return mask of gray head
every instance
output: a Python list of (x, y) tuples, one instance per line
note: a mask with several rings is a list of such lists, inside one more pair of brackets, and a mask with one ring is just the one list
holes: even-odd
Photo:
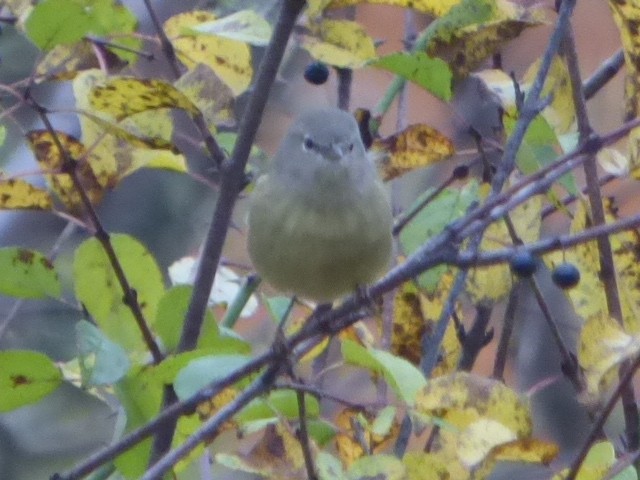
[(312, 175), (318, 169), (326, 170), (328, 166), (336, 172), (345, 168), (352, 169), (359, 164), (367, 164), (365, 149), (361, 139), (357, 123), (352, 115), (336, 108), (323, 108), (308, 111), (299, 116), (293, 123), (284, 139), (274, 160), (274, 169), (279, 173), (286, 172), (297, 177), (304, 174), (299, 170), (305, 170), (307, 175)]

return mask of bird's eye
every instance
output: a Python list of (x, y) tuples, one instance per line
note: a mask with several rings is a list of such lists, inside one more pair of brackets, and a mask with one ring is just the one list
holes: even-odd
[(306, 137), (305, 137), (303, 145), (304, 149), (308, 151), (313, 149), (315, 145), (314, 144), (313, 140), (310, 139), (312, 138)]
[(352, 152), (354, 147), (354, 144), (352, 143), (350, 143), (347, 148), (348, 152)]

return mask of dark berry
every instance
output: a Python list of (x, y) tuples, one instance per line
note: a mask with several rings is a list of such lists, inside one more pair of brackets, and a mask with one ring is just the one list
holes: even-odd
[(571, 263), (562, 263), (554, 268), (552, 275), (553, 282), (559, 287), (563, 289), (569, 289), (574, 287), (580, 282), (580, 273), (577, 267)]
[(458, 180), (460, 180), (464, 179), (468, 176), (469, 172), (469, 167), (466, 165), (459, 165), (453, 170), (452, 177)]
[(324, 63), (316, 61), (306, 66), (304, 73), (304, 78), (309, 82), (315, 85), (319, 85), (324, 84), (327, 80), (329, 76), (329, 70), (328, 66)]
[(537, 264), (536, 257), (528, 251), (524, 250), (515, 252), (510, 261), (510, 265), (513, 272), (519, 277), (528, 278), (536, 272), (537, 268)]

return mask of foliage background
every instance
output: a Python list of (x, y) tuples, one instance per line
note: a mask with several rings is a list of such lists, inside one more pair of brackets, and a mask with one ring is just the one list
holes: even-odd
[[(40, 403), (0, 415), (0, 477), (18, 480), (43, 478), (110, 441), (114, 426), (109, 409), (92, 397), (66, 385)], [(187, 177), (163, 171), (143, 170), (123, 181), (99, 206), (100, 216), (109, 232), (126, 232), (141, 240), (155, 255), (163, 271), (183, 254), (195, 251), (203, 238), (214, 198), (211, 191)], [(74, 325), (80, 314), (55, 302), (41, 301), (23, 305), (19, 321), (13, 321), (0, 338), (0, 349), (31, 349), (43, 351), (56, 360), (67, 360), (75, 356)], [(451, 108), (410, 84), (407, 123), (420, 122), (432, 125), (454, 140), (459, 151), (473, 145), (465, 130), (467, 120), (482, 131), (496, 115), (478, 93), (477, 86), (472, 80), (461, 85)], [(273, 93), (257, 143), (267, 152), (272, 154), (293, 113), (313, 104), (336, 103), (335, 74), (325, 86), (313, 87), (302, 79), (302, 71), (309, 58), (303, 55), (291, 59)], [(532, 403), (537, 435), (557, 441), (566, 455), (571, 455), (589, 428), (585, 412), (578, 407), (567, 383), (562, 380), (532, 397)], [(580, 0), (573, 18), (580, 63), (585, 78), (619, 46), (619, 37), (606, 3), (599, 0)], [(517, 336), (517, 347), (506, 381), (524, 391), (543, 378), (559, 374), (559, 361), (542, 322), (523, 320)], [(64, 222), (46, 213), (1, 213), (0, 218), (0, 246), (19, 245), (46, 251), (54, 237), (64, 226)], [(404, 9), (381, 6), (359, 6), (356, 17), (374, 38), (389, 39), (379, 50), (380, 54), (399, 50), (405, 14)], [(37, 52), (7, 25), (0, 36), (0, 82), (9, 83), (28, 74)], [(543, 26), (527, 30), (502, 51), (504, 68), (520, 76), (545, 47), (551, 27)], [(608, 131), (619, 125), (624, 112), (622, 75), (616, 76), (588, 105), (595, 131)], [(380, 70), (366, 68), (355, 72), (352, 107), (372, 107), (384, 92), (392, 76)], [(405, 206), (427, 185), (436, 185), (456, 164), (452, 162), (434, 166), (427, 172), (415, 172), (394, 182), (393, 189), (400, 206)], [(8, 173), (24, 170), (32, 157), (16, 131), (10, 131), (7, 142), (0, 147), (1, 167)], [(577, 327), (563, 294), (550, 287), (544, 291), (565, 328), (577, 334)], [(637, 188), (629, 181), (618, 181), (605, 189), (617, 196), (622, 215), (635, 209), (633, 200)], [(274, 329), (264, 316), (237, 324), (240, 331), (254, 340), (270, 338)], [(154, 1), (161, 18), (199, 6), (205, 2), (189, 1)], [(63, 105), (69, 101), (70, 91), (63, 86), (51, 85), (39, 94), (48, 104)], [(225, 251), (229, 256), (246, 262), (242, 235), (232, 231)], [(86, 236), (77, 232), (61, 249), (59, 265), (68, 265), (73, 250)], [(140, 31), (153, 33), (139, 1), (124, 1), (141, 20)], [(269, 15), (271, 2), (227, 1), (229, 8), (254, 7)], [(537, 308), (531, 300), (521, 306), (523, 318), (537, 319)], [(482, 353), (476, 369), (483, 374), (491, 370), (481, 360), (494, 358), (491, 346)], [(393, 110), (385, 119), (380, 132), (393, 134), (396, 120)], [(7, 314), (13, 306), (13, 299), (0, 298), (0, 314)], [(66, 125), (62, 115), (60, 129), (73, 132), (77, 125)], [(33, 115), (26, 111), (21, 121), (26, 125), (33, 121)], [(235, 219), (242, 219), (244, 204), (240, 203)], [(204, 158), (194, 163), (206, 174)], [(158, 61), (147, 70), (155, 76)], [(499, 309), (494, 314), (499, 320), (503, 312)], [(551, 230), (563, 226), (545, 224)], [(239, 478), (236, 472), (230, 478)]]

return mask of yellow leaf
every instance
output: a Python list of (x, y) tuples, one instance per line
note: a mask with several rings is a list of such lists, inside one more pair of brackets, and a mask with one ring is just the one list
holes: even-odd
[[(493, 266), (483, 267), (476, 267), (470, 270), (467, 280), (467, 292), (475, 303), (487, 300), (497, 301), (503, 297), (510, 291), (512, 284), (512, 277), (509, 266), (505, 263)], [(535, 196), (512, 211), (509, 216), (520, 239), (527, 243), (537, 240), (540, 233), (542, 201), (542, 196)], [(504, 220), (500, 220), (491, 224), (485, 233), (480, 247), (481, 251), (486, 252), (502, 248), (514, 244)]]
[(78, 42), (73, 44), (64, 44), (56, 45), (52, 50), (48, 51), (36, 67), (36, 77), (39, 81), (48, 80), (69, 80), (74, 78), (78, 74), (79, 70), (99, 67), (95, 52), (89, 42)]
[(460, 2), (457, 7), (450, 10), (447, 16), (443, 17), (435, 27), (435, 33), (428, 45), (427, 51), (431, 56), (440, 58), (448, 63), (455, 75), (462, 77), (466, 76), (484, 60), (500, 49), (510, 40), (517, 37), (525, 28), (542, 24), (542, 7), (536, 6), (527, 8), (506, 0), (472, 0)]
[(107, 113), (118, 120), (125, 118), (137, 113), (164, 108), (178, 108), (183, 109), (192, 114), (198, 114), (198, 108), (183, 94), (172, 85), (161, 80), (149, 79), (141, 79), (130, 77), (115, 77), (105, 81), (104, 84), (95, 86), (89, 94), (89, 104), (96, 109)]
[(63, 173), (66, 161), (65, 155), (58, 147), (58, 142), (73, 162), (76, 174), (90, 201), (95, 204), (101, 200), (105, 189), (99, 184), (91, 167), (87, 161), (85, 148), (83, 144), (73, 137), (59, 131), (55, 132), (55, 138), (46, 130), (35, 130), (28, 133), (27, 136), (40, 167), (44, 174), (45, 179), (51, 188), (70, 211), (75, 213), (83, 209), (83, 204), (80, 193), (76, 188), (69, 174)]
[(482, 462), (492, 449), (496, 446), (512, 441), (516, 439), (515, 433), (506, 427), (501, 423), (490, 419), (480, 418), (463, 430), (458, 437), (457, 448), (457, 454), (459, 459), (464, 466), (469, 469), (473, 469)]
[[(574, 288), (567, 292), (577, 314), (586, 319), (600, 315), (608, 315), (607, 303), (604, 289), (600, 276), (600, 262), (597, 241), (590, 241), (560, 252), (548, 254), (544, 258), (550, 269), (565, 261), (573, 263), (580, 270), (581, 278), (580, 283)], [(628, 334), (633, 335), (640, 333), (640, 292), (637, 287), (637, 280), (640, 276), (640, 264), (637, 260), (637, 252), (640, 247), (640, 234), (634, 230), (609, 235), (611, 243), (618, 288), (623, 312), (623, 328)], [(570, 229), (571, 234), (580, 233), (593, 224), (585, 202), (579, 202)], [(617, 219), (616, 206), (611, 199), (605, 199), (603, 206), (607, 224)]]
[[(550, 105), (543, 110), (542, 114), (547, 121), (553, 128), (554, 132), (559, 135), (568, 133), (576, 130), (575, 115), (575, 110), (571, 85), (571, 81), (566, 63), (562, 58), (555, 56), (552, 63), (541, 93), (541, 97), (545, 97), (551, 94), (552, 100)], [(529, 67), (523, 78), (525, 92), (533, 82), (539, 70), (540, 60), (538, 60)]]
[[(629, 120), (636, 117), (640, 114), (640, 40), (637, 27), (640, 20), (640, 6), (638, 2), (629, 0), (615, 1), (609, 0), (609, 5), (612, 11), (614, 20), (620, 32), (624, 54), (626, 70), (625, 83), (625, 118)], [(640, 178), (640, 128), (634, 128), (629, 135), (629, 153), (630, 169), (635, 180)]]
[[(433, 332), (439, 319), (445, 301), (448, 296), (454, 278), (452, 272), (446, 272), (432, 294), (427, 294), (420, 292), (413, 282), (406, 282), (398, 290), (394, 299), (394, 307), (391, 352), (400, 356), (417, 365), (421, 362), (423, 337), (425, 332)], [(450, 322), (445, 333), (439, 356), (439, 361), (431, 377), (441, 376), (455, 370), (461, 354), (461, 345), (454, 324)]]
[(53, 206), (53, 202), (51, 196), (47, 191), (40, 189), (21, 179), (4, 179), (0, 178), (0, 209), (18, 209), (41, 210), (50, 210)]
[(351, 465), (358, 459), (362, 457), (367, 453), (379, 453), (384, 451), (394, 443), (399, 433), (399, 425), (395, 416), (390, 426), (383, 434), (376, 434), (374, 430), (375, 415), (363, 408), (346, 408), (337, 415), (335, 422), (340, 431), (335, 438), (336, 447), (340, 458), (347, 467)]
[(200, 110), (211, 132), (214, 133), (219, 125), (232, 126), (234, 121), (233, 108), (233, 91), (223, 82), (219, 78), (211, 68), (203, 64), (198, 64), (194, 68), (190, 69), (175, 82), (175, 86), (187, 96)]
[(499, 381), (463, 372), (453, 374), (433, 379), (416, 397), (415, 409), (420, 413), (432, 417), (439, 417), (461, 431), (481, 418), (498, 422), (515, 434), (517, 438), (529, 437), (532, 430), (532, 421), (528, 406), (516, 393)]
[(315, 59), (334, 66), (344, 68), (359, 68), (376, 57), (374, 42), (357, 22), (345, 20), (337, 20), (325, 19), (317, 27), (316, 36), (307, 36), (303, 38), (302, 45)]
[(422, 124), (415, 124), (400, 132), (384, 139), (375, 139), (371, 148), (372, 154), (378, 162), (378, 168), (384, 180), (387, 181), (413, 170), (431, 165), (448, 158), (456, 152), (451, 140), (433, 128)]
[(452, 476), (450, 470), (451, 461), (442, 455), (431, 453), (425, 453), (417, 451), (412, 451), (405, 454), (402, 460), (406, 468), (407, 480), (425, 480), (425, 472), (430, 472), (430, 478), (439, 479), (454, 478), (462, 480), (466, 477), (459, 476)]
[(615, 381), (616, 376), (612, 375), (620, 364), (640, 352), (640, 336), (627, 334), (618, 323), (603, 312), (588, 318), (580, 333), (578, 353), (578, 361), (583, 370), (587, 383), (587, 393), (593, 397), (597, 397), (605, 393), (611, 386), (611, 381)]
[(618, 177), (626, 177), (629, 173), (629, 159), (620, 153), (617, 149), (610, 147), (605, 147), (598, 152), (596, 156), (598, 163), (605, 172)]
[[(606, 477), (610, 469), (616, 462), (615, 450), (613, 445), (607, 441), (603, 441), (593, 445), (590, 449), (584, 461), (580, 467), (575, 478), (578, 480), (601, 480)], [(569, 471), (568, 467), (554, 476), (551, 480), (564, 480)], [(623, 474), (618, 478), (627, 478)], [(634, 478), (632, 475), (628, 478)]]
[[(201, 422), (205, 421), (214, 415), (223, 407), (234, 400), (237, 396), (238, 392), (235, 388), (227, 387), (211, 398), (206, 401), (199, 404), (196, 409)], [(236, 423), (233, 419), (226, 422), (220, 426), (220, 431), (224, 431), (238, 428)]]
[(73, 87), (77, 105), (83, 112), (80, 118), (83, 142), (89, 146), (88, 161), (100, 184), (106, 187), (113, 187), (124, 177), (143, 167), (171, 169), (182, 172), (187, 171), (184, 157), (176, 153), (175, 147), (171, 141), (173, 130), (173, 123), (169, 109), (163, 108), (135, 113), (120, 121), (110, 112), (101, 112), (87, 113), (92, 110), (91, 96), (96, 87), (104, 84), (107, 80), (105, 74), (98, 70), (90, 70), (79, 74), (74, 80)]
[(165, 22), (164, 28), (174, 47), (180, 60), (191, 70), (199, 63), (209, 66), (231, 89), (236, 96), (245, 91), (251, 83), (253, 72), (251, 61), (251, 52), (249, 46), (243, 42), (214, 36), (200, 35), (194, 36), (188, 33), (190, 29), (194, 28), (201, 24), (217, 20), (214, 14), (204, 11), (194, 11), (173, 16)]
[(225, 17), (211, 21), (202, 23), (191, 29), (194, 31), (210, 35), (214, 35), (247, 43), (258, 46), (266, 46), (270, 39), (272, 32), (271, 27), (267, 21), (253, 10), (248, 9), (235, 12)]
[(389, 5), (412, 9), (438, 17), (447, 13), (454, 5), (458, 4), (462, 0), (342, 0), (320, 1), (316, 0), (310, 3), (310, 9), (313, 4), (325, 5), (317, 11), (321, 11), (324, 8), (330, 9), (333, 8), (342, 8), (354, 5), (364, 4), (362, 3)]

